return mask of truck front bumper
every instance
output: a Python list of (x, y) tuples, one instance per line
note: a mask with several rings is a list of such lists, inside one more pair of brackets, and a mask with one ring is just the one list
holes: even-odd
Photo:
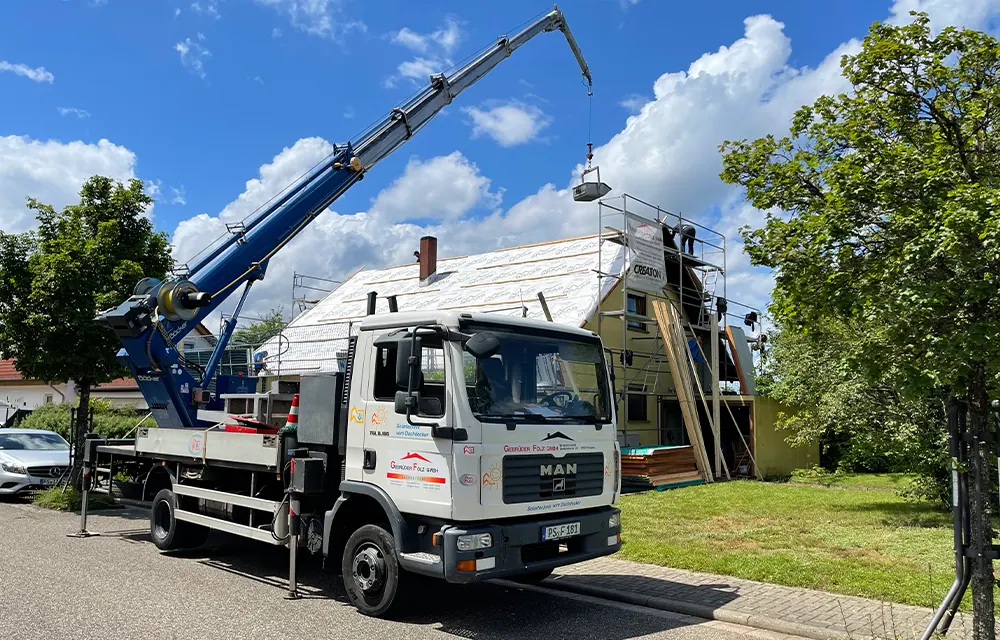
[[(405, 553), (400, 563), (408, 570), (443, 578), (451, 583), (470, 583), (497, 578), (510, 577), (545, 571), (558, 567), (612, 554), (621, 547), (619, 509), (611, 506), (576, 514), (565, 514), (558, 517), (507, 524), (446, 525), (441, 529), (440, 560), (436, 562), (406, 562)], [(491, 534), (492, 547), (464, 552), (458, 548), (458, 537), (476, 534)], [(546, 541), (541, 538), (546, 527), (579, 523), (579, 533), (566, 538)]]

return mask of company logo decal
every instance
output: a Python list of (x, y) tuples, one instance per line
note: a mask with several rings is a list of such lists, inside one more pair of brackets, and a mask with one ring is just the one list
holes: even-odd
[(543, 442), (555, 439), (563, 439), (572, 441), (574, 439), (558, 431), (556, 432), (547, 434), (547, 436), (541, 440)]
[(430, 460), (418, 453), (409, 453), (400, 460), (420, 460), (424, 462), (430, 463)]
[[(386, 411), (384, 407), (380, 407), (372, 413), (371, 418), (371, 425), (379, 425), (384, 423), (386, 419)], [(363, 422), (363, 416), (362, 419)]]
[(499, 463), (494, 463), (490, 469), (482, 475), (482, 486), (488, 489), (493, 489), (498, 487), (502, 479), (502, 471)]
[(447, 477), (440, 464), (434, 462), (424, 455), (414, 452), (408, 452), (403, 455), (396, 457), (390, 461), (386, 477), (390, 485), (422, 490), (438, 490), (447, 484)]
[(463, 447), (463, 453), (469, 455), (475, 454), (475, 447), (470, 445), (467, 445)]
[(192, 435), (189, 441), (189, 452), (194, 455), (200, 455), (202, 451), (203, 447), (203, 434), (197, 433)]
[(350, 422), (358, 424), (364, 424), (365, 420), (365, 410), (362, 408), (353, 407), (353, 405), (350, 410)]

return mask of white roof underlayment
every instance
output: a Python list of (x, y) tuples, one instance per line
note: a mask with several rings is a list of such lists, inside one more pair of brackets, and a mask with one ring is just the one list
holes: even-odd
[(367, 293), (377, 291), (376, 313), (388, 313), (387, 296), (397, 296), (398, 311), (441, 309), (493, 313), (520, 317), (524, 307), (528, 318), (545, 320), (537, 294), (543, 293), (554, 322), (580, 327), (593, 316), (600, 302), (617, 283), (617, 278), (603, 278), (598, 292), (597, 268), (606, 274), (621, 274), (625, 264), (623, 245), (605, 240), (600, 252), (602, 264), (598, 266), (598, 236), (583, 237), (511, 248), (470, 256), (437, 259), (437, 273), (424, 283), (419, 282), (419, 263), (359, 271), (314, 306), (294, 319), (280, 337), (265, 343), (260, 351), (267, 351), (265, 376), (339, 371), (338, 359), (346, 356), (348, 335), (356, 334), (367, 309)]

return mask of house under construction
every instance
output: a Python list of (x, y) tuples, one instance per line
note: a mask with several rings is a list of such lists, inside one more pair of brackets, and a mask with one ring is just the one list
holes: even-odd
[(361, 320), (370, 313), (422, 309), (462, 309), (534, 318), (588, 328), (601, 335), (614, 376), (624, 474), (634, 486), (671, 486), (691, 482), (710, 482), (718, 478), (784, 475), (818, 461), (818, 447), (791, 448), (774, 428), (779, 408), (775, 402), (755, 394), (752, 351), (763, 343), (758, 311), (728, 299), (725, 244), (723, 235), (628, 195), (600, 200), (596, 234), (504, 249), (476, 255), (438, 258), (436, 238), (422, 237), (416, 262), (391, 267), (358, 270), (297, 316), (280, 335), (257, 349), (258, 375), (270, 381), (339, 370), (347, 356), (348, 336), (356, 334)]

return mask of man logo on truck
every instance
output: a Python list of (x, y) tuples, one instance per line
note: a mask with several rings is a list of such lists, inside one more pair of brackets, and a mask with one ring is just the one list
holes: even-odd
[(575, 475), (577, 472), (577, 464), (573, 463), (568, 463), (564, 466), (563, 464), (549, 465), (540, 465), (540, 476), (569, 475)]

